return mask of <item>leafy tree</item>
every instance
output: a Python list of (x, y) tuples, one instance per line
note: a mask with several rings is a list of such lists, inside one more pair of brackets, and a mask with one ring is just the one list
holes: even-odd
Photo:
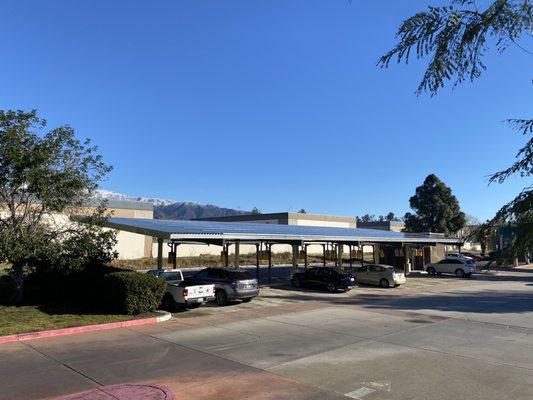
[(298, 213), (302, 214), (306, 214), (307, 213), (305, 209), (304, 210), (303, 208), (299, 210)]
[(385, 217), (385, 220), (388, 221), (398, 221), (398, 219), (393, 212), (389, 212)]
[(409, 203), (415, 214), (407, 213), (404, 218), (405, 222), (405, 230), (408, 232), (441, 232), (447, 235), (453, 234), (465, 226), (466, 222), (465, 214), (461, 212), (457, 198), (453, 195), (451, 189), (444, 184), (436, 175), (430, 174), (426, 178), (421, 186), (417, 187), (415, 195), (410, 198)]
[[(428, 11), (422, 11), (405, 20), (400, 26), (397, 32), (398, 44), (381, 58), (377, 64), (386, 69), (392, 60), (408, 63), (412, 55), (419, 59), (429, 57), (429, 62), (417, 90), (417, 95), (427, 91), (433, 96), (450, 81), (455, 85), (478, 78), (486, 68), (482, 58), (490, 45), (494, 45), (499, 52), (503, 52), (512, 44), (530, 55), (533, 54), (518, 42), (522, 37), (531, 31), (533, 24), (533, 6), (530, 0), (497, 0), (489, 2), (485, 8), (481, 9), (475, 0), (452, 0), (449, 6), (441, 7), (428, 7)], [(482, 225), (481, 229), (486, 231), (478, 233), (482, 237), (488, 237), (492, 229), (503, 224), (512, 224), (517, 227), (513, 247), (509, 250), (515, 253), (531, 250), (533, 243), (532, 215), (533, 187), (529, 183), (516, 198), (501, 208), (493, 219)], [(502, 183), (512, 174), (519, 174), (523, 177), (530, 177), (533, 171), (533, 139), (531, 136), (517, 154), (515, 163), (505, 170), (494, 174), (489, 178), (489, 183), (497, 182)], [(530, 136), (533, 132), (533, 119), (508, 119), (507, 122), (517, 129), (525, 136)]]
[(399, 220), (395, 215), (393, 212), (390, 212), (386, 215), (380, 215), (376, 217), (374, 214), (370, 215), (371, 214), (366, 214), (361, 217), (356, 217), (357, 221), (360, 222), (376, 222), (393, 221), (397, 221)]
[(261, 214), (261, 211), (256, 207), (254, 207), (251, 212), (251, 215), (257, 215)]
[(357, 221), (360, 222), (372, 222), (376, 221), (375, 215), (366, 214), (361, 217), (356, 217)]
[[(14, 301), (22, 301), (24, 269), (34, 269), (38, 266), (63, 269), (79, 267), (82, 260), (108, 260), (115, 256), (112, 249), (115, 242), (114, 234), (104, 230), (97, 225), (104, 218), (104, 207), (99, 207), (94, 211), (87, 207), (100, 180), (110, 171), (110, 167), (104, 164), (95, 147), (90, 145), (90, 141), (80, 142), (74, 136), (74, 130), (68, 126), (62, 126), (41, 134), (46, 125), (46, 121), (37, 117), (35, 110), (29, 112), (6, 110), (0, 110), (0, 215), (0, 260), (10, 262), (15, 283)], [(71, 222), (65, 215), (74, 213), (87, 213), (91, 216), (82, 222)]]

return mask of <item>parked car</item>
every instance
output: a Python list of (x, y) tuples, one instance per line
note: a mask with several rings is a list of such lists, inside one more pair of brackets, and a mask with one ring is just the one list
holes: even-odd
[(436, 263), (426, 264), (424, 268), (431, 275), (446, 273), (454, 274), (458, 277), (470, 277), (472, 273), (476, 272), (476, 264), (472, 259), (467, 257), (468, 258), (447, 258)]
[(446, 256), (447, 259), (458, 259), (469, 260), (473, 260), (473, 258), (466, 255), (467, 254), (461, 253), (447, 253)]
[(223, 306), (228, 304), (232, 300), (239, 299), (245, 302), (249, 302), (255, 297), (259, 295), (259, 288), (257, 279), (253, 278), (251, 274), (245, 270), (241, 269), (237, 269), (215, 268), (211, 267), (202, 270), (193, 275), (192, 277), (188, 278), (201, 283), (210, 283), (215, 285), (215, 299), (218, 305)]
[(166, 270), (159, 270), (149, 270), (147, 273), (165, 280), (167, 284), (166, 292), (163, 298), (162, 303), (163, 308), (171, 311), (178, 307), (182, 309), (189, 308), (194, 308), (213, 300), (215, 297), (215, 285), (211, 284), (196, 284), (192, 282), (184, 280), (182, 271), (178, 269)]
[(291, 283), (294, 287), (313, 286), (326, 288), (329, 292), (334, 293), (338, 290), (349, 290), (355, 286), (355, 279), (352, 275), (344, 273), (334, 268), (324, 267), (309, 268), (305, 271), (295, 272), (291, 278)]
[(488, 261), (489, 258), (488, 257), (481, 254), (472, 253), (468, 252), (465, 252), (461, 254), (463, 254), (468, 257), (472, 258), (475, 262), (484, 261)]
[(393, 266), (381, 264), (371, 264), (373, 265), (364, 266), (357, 269), (355, 273), (355, 277), (359, 283), (371, 284), (378, 285), (382, 287), (398, 286), (407, 282), (403, 271), (397, 271)]

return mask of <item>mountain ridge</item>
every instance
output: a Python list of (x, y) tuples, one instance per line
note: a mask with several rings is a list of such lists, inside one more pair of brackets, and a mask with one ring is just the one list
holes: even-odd
[(147, 197), (132, 196), (109, 190), (103, 189), (98, 189), (96, 193), (95, 197), (101, 199), (125, 200), (134, 201), (142, 201), (154, 204), (154, 219), (164, 219), (187, 220), (197, 218), (206, 218), (235, 215), (246, 215), (252, 212), (221, 207), (211, 204), (201, 204), (188, 201), (178, 201), (170, 199), (153, 198)]

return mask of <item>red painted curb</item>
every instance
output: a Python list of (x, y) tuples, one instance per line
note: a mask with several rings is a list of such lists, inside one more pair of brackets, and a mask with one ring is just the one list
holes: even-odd
[(151, 318), (137, 319), (125, 321), (100, 324), (88, 325), (83, 326), (33, 332), (4, 336), (0, 336), (0, 344), (19, 341), (24, 341), (59, 336), (82, 333), (92, 332), (111, 329), (143, 325), (154, 324), (167, 319), (160, 319), (163, 317), (149, 317)]

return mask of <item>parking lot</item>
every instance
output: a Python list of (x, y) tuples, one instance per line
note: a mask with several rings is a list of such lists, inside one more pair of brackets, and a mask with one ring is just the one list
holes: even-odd
[(533, 269), (475, 275), (472, 279), (421, 276), (409, 277), (406, 285), (391, 290), (362, 285), (346, 293), (331, 294), (309, 289), (296, 290), (281, 282), (262, 290), (260, 297), (247, 304), (236, 303), (226, 307), (208, 306), (178, 314), (167, 323), (0, 345), (0, 399), (33, 399), (77, 392), (102, 385), (129, 382), (148, 382), (164, 385), (172, 389), (179, 399), (424, 399), (532, 399), (533, 393)]

